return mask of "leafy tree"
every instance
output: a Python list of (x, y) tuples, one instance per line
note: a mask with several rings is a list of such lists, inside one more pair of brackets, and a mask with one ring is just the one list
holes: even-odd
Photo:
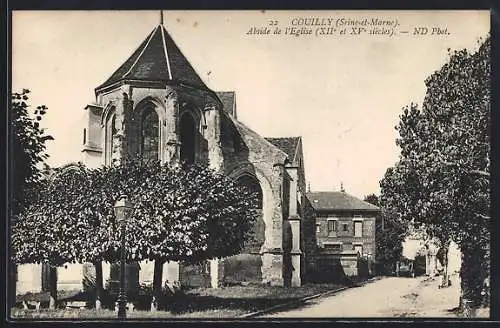
[(379, 202), (379, 197), (373, 193), (366, 196), (365, 195), (364, 201), (369, 203), (378, 207), (380, 205)]
[(113, 212), (114, 205), (120, 195), (126, 195), (133, 205), (133, 212), (127, 220), (126, 249), (128, 262), (146, 260), (155, 261), (154, 292), (157, 297), (161, 289), (162, 268), (165, 261), (183, 261), (191, 263), (207, 259), (238, 254), (250, 236), (256, 214), (257, 196), (227, 177), (204, 166), (175, 167), (137, 160), (126, 160), (111, 166), (91, 170), (79, 165), (61, 169), (46, 183), (39, 201), (27, 211), (25, 216), (14, 227), (13, 240), (18, 262), (48, 262), (56, 266), (66, 262), (90, 262), (96, 264), (97, 282), (98, 298), (102, 291), (102, 275), (101, 260), (112, 262), (119, 258), (120, 244), (120, 230)]
[(389, 169), (381, 182), (383, 203), (395, 210), (399, 217), (424, 228), (429, 236), (436, 237), (444, 244), (451, 239), (457, 242), (463, 255), (462, 265), (460, 274), (461, 278), (462, 297), (473, 302), (474, 307), (478, 305), (481, 299), (482, 285), (489, 271), (489, 247), (490, 201), (489, 196), (490, 144), (490, 40), (488, 37), (480, 46), (477, 52), (471, 54), (465, 50), (451, 52), (449, 61), (426, 80), (427, 92), (421, 109), (415, 104), (405, 107), (398, 126), (399, 136), (397, 143), (401, 150), (400, 159), (394, 168)]
[(379, 200), (379, 197), (374, 194), (371, 194), (366, 196), (364, 200), (382, 209), (379, 215), (376, 219), (376, 257), (377, 269), (379, 274), (391, 274), (396, 266), (396, 262), (400, 260), (403, 248), (402, 245), (407, 232), (407, 228), (405, 224), (398, 219), (397, 216), (392, 213), (382, 206)]
[(17, 214), (29, 203), (36, 193), (36, 188), (42, 176), (42, 169), (40, 165), (49, 156), (46, 152), (46, 142), (53, 139), (40, 124), (43, 117), (47, 111), (47, 107), (44, 105), (39, 106), (31, 112), (28, 95), (30, 90), (24, 89), (20, 93), (16, 92), (11, 95), (11, 110), (12, 118), (11, 122), (12, 152), (12, 182), (13, 200), (11, 206), (11, 210), (13, 214)]
[[(9, 189), (11, 193), (10, 212), (11, 218), (13, 218), (32, 202), (37, 193), (37, 188), (42, 177), (43, 173), (41, 165), (48, 156), (46, 152), (46, 142), (54, 138), (47, 134), (40, 124), (47, 110), (45, 105), (39, 106), (33, 111), (30, 107), (28, 94), (31, 92), (27, 89), (24, 89), (20, 92), (16, 92), (11, 95), (11, 127), (9, 140), (11, 149), (10, 156), (10, 179)], [(9, 298), (12, 304), (14, 302), (16, 294), (15, 288), (16, 284), (16, 268), (14, 263), (9, 263), (9, 271), (10, 289)]]
[(50, 301), (50, 307), (54, 309), (57, 299), (57, 291), (56, 268), (64, 263), (78, 261), (87, 249), (82, 249), (82, 239), (87, 239), (82, 224), (85, 219), (84, 215), (85, 197), (88, 192), (87, 186), (88, 181), (85, 166), (81, 165), (67, 166), (54, 170), (53, 175), (43, 179), (39, 189), (40, 193), (36, 200), (19, 215), (12, 228), (11, 245), (15, 252), (15, 259), (17, 263), (44, 263), (49, 265), (49, 274), (51, 283), (49, 283)]

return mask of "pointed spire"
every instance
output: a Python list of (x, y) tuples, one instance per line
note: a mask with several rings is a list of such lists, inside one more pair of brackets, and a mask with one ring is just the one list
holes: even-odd
[(340, 190), (341, 192), (345, 192), (344, 185), (343, 187), (343, 182), (341, 182)]
[(309, 193), (310, 191), (311, 193), (311, 186), (309, 181), (308, 183), (308, 189), (307, 187)]
[[(123, 80), (160, 81), (172, 81), (189, 85), (193, 87), (208, 90), (208, 88), (168, 33), (163, 25), (157, 25), (149, 35), (123, 64), (102, 84), (96, 88), (96, 93)], [(164, 14), (162, 10), (160, 13), (160, 24), (164, 23), (163, 18)]]

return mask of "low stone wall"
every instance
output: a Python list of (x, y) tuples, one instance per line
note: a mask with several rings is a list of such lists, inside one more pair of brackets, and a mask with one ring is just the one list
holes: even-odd
[(360, 259), (356, 253), (321, 253), (308, 260), (307, 269), (308, 282), (315, 283), (342, 283), (347, 279), (360, 276), (366, 277), (369, 273), (367, 261), (361, 258)]
[(68, 263), (64, 265), (57, 268), (57, 290), (83, 290), (83, 268), (82, 264), (76, 263)]
[(231, 285), (251, 283), (259, 284), (262, 283), (262, 259), (260, 254), (243, 253), (223, 259), (219, 265), (223, 266), (223, 271), (222, 285)]
[(209, 261), (204, 261), (199, 264), (188, 265), (182, 264), (179, 265), (179, 278), (181, 286), (198, 287), (211, 287), (210, 266)]
[(17, 275), (16, 290), (16, 294), (24, 294), (29, 292), (33, 293), (41, 291), (42, 285), (42, 264), (24, 264), (17, 266)]

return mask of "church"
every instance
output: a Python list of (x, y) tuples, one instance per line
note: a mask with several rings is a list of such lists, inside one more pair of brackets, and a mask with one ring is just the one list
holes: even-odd
[[(359, 259), (367, 252), (374, 256), (375, 230), (374, 225), (377, 208), (368, 204), (343, 192), (311, 193), (306, 187), (302, 138), (298, 136), (274, 138), (260, 136), (238, 119), (236, 95), (233, 91), (214, 91), (202, 80), (165, 27), (162, 20), (123, 63), (100, 85), (95, 88), (95, 101), (84, 106), (85, 120), (83, 131), (82, 161), (90, 169), (110, 164), (123, 158), (140, 156), (149, 159), (156, 159), (167, 165), (176, 165), (180, 163), (203, 163), (237, 181), (260, 195), (259, 207), (260, 213), (253, 228), (254, 240), (247, 243), (241, 253), (233, 256), (205, 261), (198, 264), (187, 264), (180, 262), (168, 262), (164, 264), (162, 282), (189, 287), (213, 287), (254, 284), (297, 287), (307, 282), (324, 282), (318, 276), (327, 276), (327, 281), (335, 280), (335, 269), (349, 276), (358, 275)], [(95, 279), (95, 266), (86, 263), (68, 264), (57, 268), (57, 290), (81, 290), (85, 281)], [(48, 269), (47, 265), (26, 264), (18, 266), (16, 294), (35, 292), (48, 289)], [(132, 293), (142, 284), (153, 284), (154, 262), (143, 261), (129, 264), (126, 268), (126, 286)], [(118, 285), (119, 265), (103, 262), (103, 287), (113, 288)], [(343, 250), (333, 252), (328, 246), (343, 244)], [(343, 223), (343, 230), (337, 232), (336, 221)]]
[[(96, 101), (85, 106), (86, 122), (83, 132), (83, 163), (90, 168), (109, 164), (127, 156), (140, 156), (171, 165), (182, 162), (191, 163), (206, 163), (212, 168), (240, 182), (260, 195), (260, 215), (254, 228), (255, 242), (247, 245), (242, 253), (228, 258), (211, 260), (195, 266), (169, 262), (165, 264), (162, 283), (177, 281), (182, 285), (191, 286), (216, 287), (224, 285), (254, 283), (276, 286), (300, 286), (305, 273), (305, 256), (303, 234), (305, 217), (310, 211), (307, 206), (305, 174), (301, 137), (277, 138), (264, 138), (238, 120), (235, 91), (212, 91), (200, 77), (166, 29), (163, 22), (157, 25), (124, 63), (101, 84), (95, 88)], [(76, 289), (83, 275), (92, 275), (92, 266), (84, 264), (69, 264), (58, 269), (58, 289)], [(144, 261), (128, 266), (127, 277), (136, 277), (135, 284), (152, 282), (154, 263)], [(103, 263), (104, 283), (116, 280), (117, 272), (113, 265)], [(64, 276), (73, 277), (64, 282)]]

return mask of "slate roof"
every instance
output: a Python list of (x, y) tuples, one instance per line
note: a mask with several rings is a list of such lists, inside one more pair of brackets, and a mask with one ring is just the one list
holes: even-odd
[[(271, 143), (265, 138), (256, 132), (251, 129), (233, 116), (228, 116), (233, 123), (248, 148), (253, 149), (251, 145), (264, 143), (266, 144), (274, 149), (276, 154), (278, 157), (278, 161), (284, 161), (288, 156), (283, 150)], [(261, 151), (260, 149), (256, 149), (256, 152)]]
[(184, 83), (202, 89), (208, 89), (189, 62), (175, 43), (163, 25), (158, 25), (123, 64), (102, 84), (95, 89), (98, 90), (111, 85), (122, 80), (164, 81), (172, 81)]
[(355, 197), (344, 192), (310, 192), (306, 194), (312, 206), (315, 210), (324, 211), (344, 211), (348, 210), (371, 211), (377, 211), (380, 209), (378, 207)]
[(219, 98), (222, 102), (224, 111), (236, 117), (235, 100), (235, 92), (233, 91), (217, 91), (216, 93)]
[(283, 151), (288, 155), (288, 159), (292, 161), (294, 160), (296, 151), (300, 137), (286, 137), (282, 138), (264, 138), (268, 141)]

